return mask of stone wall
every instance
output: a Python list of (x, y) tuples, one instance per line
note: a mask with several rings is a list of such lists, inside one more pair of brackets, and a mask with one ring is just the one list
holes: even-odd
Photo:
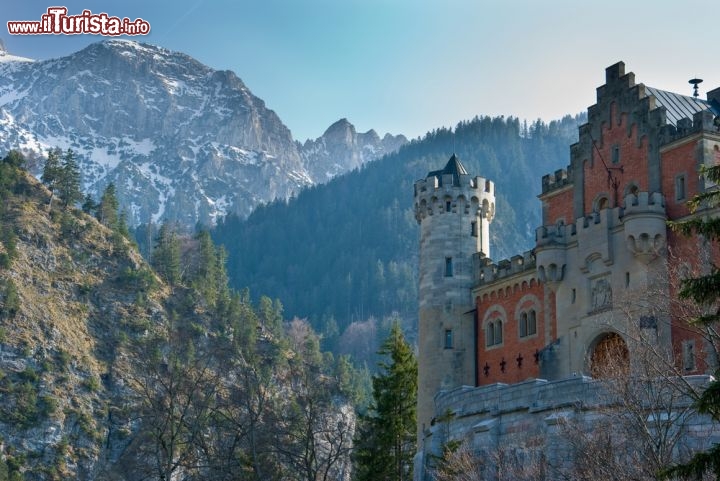
[[(578, 426), (585, 433), (610, 429), (617, 437), (630, 436), (630, 426), (624, 426), (618, 415), (629, 395), (619, 394), (625, 390), (609, 382), (580, 376), (552, 382), (536, 379), (512, 385), (498, 384), (474, 388), (466, 386), (438, 393), (435, 398), (436, 416), (431, 427), (426, 429), (415, 463), (415, 481), (430, 480), (432, 467), (450, 441), (460, 441), (484, 460), (485, 465), (482, 479), (495, 479), (493, 462), (498, 452), (511, 453), (515, 459), (541, 461), (544, 479), (561, 479), (562, 473), (573, 467), (573, 434)], [(650, 432), (660, 423), (674, 422), (673, 429), (680, 430), (679, 442), (673, 452), (686, 454), (691, 451), (704, 449), (713, 443), (720, 442), (720, 425), (712, 423), (708, 417), (701, 416), (689, 409), (692, 403), (689, 397), (668, 389), (669, 379), (662, 379), (652, 382), (635, 382), (640, 389), (632, 392), (647, 400), (636, 403), (647, 407), (641, 410)], [(711, 376), (699, 375), (674, 379), (696, 388), (703, 388), (709, 381)], [(660, 389), (667, 389), (664, 402), (652, 397)], [(641, 439), (632, 438), (633, 444), (641, 445)], [(678, 396), (670, 399), (674, 392)]]

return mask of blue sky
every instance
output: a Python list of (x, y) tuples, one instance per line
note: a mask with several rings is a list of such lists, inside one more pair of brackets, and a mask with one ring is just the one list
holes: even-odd
[(595, 88), (604, 82), (604, 68), (622, 59), (638, 81), (654, 87), (691, 94), (687, 80), (695, 76), (705, 79), (701, 92), (720, 86), (720, 63), (718, 59), (717, 0), (674, 1), (498, 0), (240, 0), (113, 1), (95, 0), (52, 2), (7, 0), (0, 11), (1, 37), (12, 54), (42, 59), (66, 55), (102, 38), (97, 36), (9, 36), (6, 25), (7, 20), (38, 20), (50, 5), (66, 6), (72, 15), (86, 9), (132, 19), (141, 17), (151, 23), (151, 34), (136, 39), (187, 53), (213, 68), (232, 70), (281, 117), (298, 141), (319, 136), (333, 121), (346, 116), (361, 132), (373, 128), (381, 134), (391, 132), (416, 137), (436, 127), (450, 126), (476, 115), (513, 115), (521, 118), (549, 120), (583, 111), (595, 101)]

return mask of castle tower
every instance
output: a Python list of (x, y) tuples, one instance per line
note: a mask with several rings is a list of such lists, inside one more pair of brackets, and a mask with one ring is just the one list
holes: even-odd
[(434, 396), (440, 389), (450, 389), (463, 385), (476, 386), (475, 343), (476, 336), (475, 307), (471, 294), (473, 282), (473, 254), (480, 252), (489, 257), (489, 225), (495, 213), (494, 183), (481, 177), (472, 178), (454, 154), (443, 169), (430, 172), (424, 180), (417, 181), (414, 186), (414, 202), (416, 219), (420, 226), (419, 282), (418, 431), (418, 442), (421, 447), (424, 430), (430, 427), (434, 409)]

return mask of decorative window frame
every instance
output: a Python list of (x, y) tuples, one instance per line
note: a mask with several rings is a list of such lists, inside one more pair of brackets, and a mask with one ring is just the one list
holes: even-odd
[[(526, 294), (517, 302), (515, 313), (515, 319), (517, 323), (517, 332), (518, 338), (521, 342), (531, 339), (537, 338), (539, 334), (539, 320), (541, 309), (540, 310), (541, 304), (538, 298), (533, 294)], [(534, 317), (535, 328), (534, 332), (530, 333), (529, 329), (531, 313)], [(525, 319), (525, 333), (523, 336), (523, 319)]]
[[(505, 309), (501, 306), (496, 304), (492, 306), (486, 311), (482, 324), (482, 330), (484, 338), (484, 344), (485, 350), (490, 350), (499, 348), (503, 346), (505, 341), (506, 333), (504, 328), (507, 324), (507, 315)], [(490, 339), (488, 329), (491, 328), (493, 333), (492, 343), (489, 343)], [(500, 332), (500, 340), (497, 339), (497, 333)]]

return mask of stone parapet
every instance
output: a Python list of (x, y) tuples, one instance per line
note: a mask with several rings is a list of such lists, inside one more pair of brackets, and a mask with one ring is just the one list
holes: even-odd
[[(435, 415), (432, 425), (425, 431), (416, 462), (415, 480), (429, 480), (428, 467), (442, 455), (442, 447), (453, 441), (459, 441), (491, 463), (499, 447), (526, 456), (538, 455), (547, 462), (548, 466), (559, 467), (572, 462), (572, 450), (568, 450), (568, 423), (575, 423), (591, 432), (594, 426), (603, 429), (621, 430), (623, 426), (609, 425), (607, 415), (612, 407), (621, 404), (620, 389), (613, 389), (613, 381), (602, 381), (583, 376), (578, 376), (551, 382), (541, 379), (532, 379), (512, 385), (496, 384), (480, 387), (462, 386), (452, 390), (439, 392), (435, 397)], [(685, 431), (676, 449), (694, 449), (720, 441), (720, 424), (712, 422), (711, 417), (695, 414), (682, 416), (682, 424), (677, 427)], [(661, 392), (654, 384), (668, 386), (668, 379), (637, 380), (638, 387), (648, 389), (647, 422), (650, 427), (656, 418), (666, 414), (658, 404), (657, 392)], [(707, 374), (683, 377), (683, 384), (696, 389), (703, 389), (713, 378)], [(686, 410), (694, 403), (690, 396), (671, 393), (673, 410)], [(548, 469), (545, 480), (562, 479)]]
[(473, 267), (474, 281), (476, 285), (481, 285), (490, 284), (496, 281), (521, 273), (536, 269), (535, 257), (533, 251), (527, 251), (520, 255), (513, 256), (509, 259), (504, 259), (495, 263), (490, 259), (479, 253), (473, 255)]

